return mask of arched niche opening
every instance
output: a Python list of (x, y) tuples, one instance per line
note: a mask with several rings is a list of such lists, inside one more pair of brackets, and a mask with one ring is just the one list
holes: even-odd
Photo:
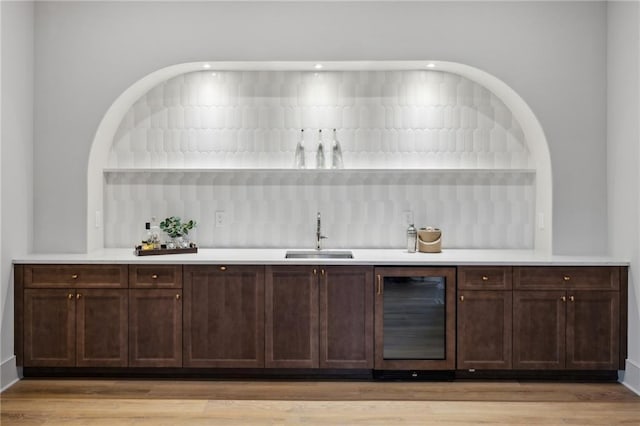
[[(362, 246), (385, 247), (396, 246), (403, 233), (392, 226), (379, 226), (382, 221), (398, 221), (404, 211), (411, 210), (418, 225), (441, 225), (452, 248), (525, 248), (551, 253), (552, 184), (549, 150), (542, 127), (527, 104), (514, 90), (492, 75), (464, 64), (430, 61), (324, 62), (321, 71), (311, 62), (201, 62), (176, 65), (151, 73), (128, 88), (110, 107), (96, 131), (88, 165), (87, 250), (129, 246), (125, 236), (138, 237), (141, 220), (132, 213), (135, 202), (153, 204), (153, 212), (141, 211), (144, 218), (178, 213), (199, 219), (200, 246), (237, 246), (229, 229), (245, 229), (234, 235), (254, 247), (307, 245), (306, 239), (295, 241), (297, 235), (306, 233), (306, 225), (289, 216), (282, 202), (255, 202), (264, 192), (279, 197), (272, 189), (294, 184), (299, 192), (286, 195), (301, 200), (311, 191), (311, 199), (304, 200), (294, 209), (314, 211), (333, 201), (343, 209), (326, 214), (335, 236), (333, 246)], [(336, 127), (344, 149), (346, 170), (302, 174), (288, 171), (300, 126), (313, 134), (306, 143), (313, 146), (317, 129)], [(230, 197), (234, 187), (245, 184), (262, 186), (229, 209), (239, 222), (225, 230), (214, 229), (213, 212), (220, 206), (211, 200)], [(265, 231), (257, 241), (250, 239), (257, 209), (273, 211), (256, 224)], [(151, 201), (145, 199), (149, 192), (158, 192), (156, 188), (173, 188)], [(131, 204), (116, 204), (123, 192), (132, 195)], [(121, 226), (120, 237), (112, 228), (116, 211)], [(96, 226), (95, 214), (106, 218), (104, 229)], [(374, 229), (377, 240), (362, 239)], [(175, 212), (178, 203), (187, 205), (187, 210)], [(386, 195), (392, 198), (387, 205), (379, 200)], [(144, 185), (155, 189), (138, 193)], [(222, 125), (216, 120), (225, 114)], [(207, 192), (213, 186), (218, 193)]]

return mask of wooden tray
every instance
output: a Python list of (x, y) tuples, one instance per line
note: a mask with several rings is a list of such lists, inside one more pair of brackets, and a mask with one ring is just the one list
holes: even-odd
[(162, 249), (143, 250), (136, 247), (134, 254), (137, 256), (166, 255), (171, 254), (181, 254), (198, 253), (198, 247), (191, 247), (189, 248)]

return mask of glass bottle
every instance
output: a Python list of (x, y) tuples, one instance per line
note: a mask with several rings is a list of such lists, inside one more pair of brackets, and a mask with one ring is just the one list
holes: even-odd
[(300, 169), (305, 169), (305, 153), (303, 143), (304, 145), (304, 129), (301, 129), (300, 134), (300, 138), (296, 147), (295, 156), (295, 168)]
[(149, 250), (154, 248), (152, 240), (152, 235), (150, 229), (150, 222), (145, 222), (145, 229), (141, 237), (141, 246), (143, 250)]
[(161, 244), (160, 243), (160, 230), (156, 217), (152, 217), (151, 219), (150, 234), (150, 241), (153, 245), (155, 249), (159, 249)]
[(324, 169), (325, 167), (325, 157), (323, 144), (322, 137), (322, 131), (320, 128), (319, 132), (318, 141), (318, 146), (316, 156), (316, 168), (319, 169)]
[(332, 150), (332, 169), (342, 169), (343, 167), (342, 151), (337, 137), (337, 132), (335, 128), (333, 130), (333, 136), (334, 140)]

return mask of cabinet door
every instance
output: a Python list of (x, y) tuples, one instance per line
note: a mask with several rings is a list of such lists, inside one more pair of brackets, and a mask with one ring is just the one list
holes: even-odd
[(457, 318), (457, 369), (511, 369), (512, 363), (512, 291), (458, 291)]
[(79, 288), (76, 292), (76, 367), (127, 367), (127, 356), (128, 302), (128, 295), (127, 290), (106, 289), (106, 290), (89, 289), (83, 290)]
[(134, 367), (182, 367), (182, 289), (150, 289), (148, 290), (129, 290), (129, 297), (130, 308), (129, 315), (129, 366)]
[(264, 366), (264, 266), (184, 266), (184, 349), (183, 358), (185, 367), (208, 367), (253, 368)]
[(75, 365), (75, 292), (71, 290), (57, 289), (50, 290), (40, 289), (36, 290), (26, 289), (24, 295), (24, 367), (71, 367)]
[(574, 291), (568, 293), (567, 312), (566, 369), (589, 370), (594, 369), (617, 370), (619, 353), (619, 318), (620, 300), (618, 292), (604, 291)]
[(369, 369), (373, 368), (373, 271), (371, 267), (332, 266), (334, 267), (320, 267), (320, 362), (320, 368), (356, 368)]
[(455, 358), (456, 290), (456, 268), (402, 267), (375, 268), (376, 287), (375, 308), (375, 368), (389, 370), (453, 370), (456, 366)]
[(319, 366), (318, 335), (318, 277), (319, 271), (317, 267), (297, 266), (268, 266), (266, 270), (265, 293), (265, 366), (279, 368), (314, 368)]
[(514, 291), (513, 298), (513, 369), (563, 369), (565, 365), (565, 327), (566, 293), (562, 291)]

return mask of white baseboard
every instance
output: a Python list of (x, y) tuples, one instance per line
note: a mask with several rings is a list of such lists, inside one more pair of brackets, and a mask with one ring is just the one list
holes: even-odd
[(635, 362), (627, 358), (626, 363), (626, 369), (624, 374), (624, 378), (622, 384), (638, 395), (640, 395), (640, 366)]
[(4, 391), (20, 380), (18, 369), (16, 365), (16, 359), (14, 355), (12, 357), (4, 361), (0, 365), (0, 391)]

